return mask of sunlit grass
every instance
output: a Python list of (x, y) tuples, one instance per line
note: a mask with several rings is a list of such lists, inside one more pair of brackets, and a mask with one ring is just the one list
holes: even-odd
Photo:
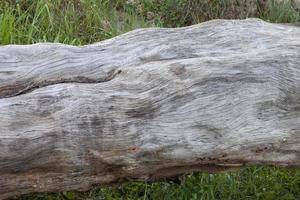
[[(156, 0), (130, 0), (59, 0), (0, 0), (0, 45), (9, 44), (27, 44), (41, 42), (58, 42), (67, 44), (78, 45), (93, 43), (113, 37), (137, 28), (160, 26), (174, 27), (191, 25), (202, 22), (206, 20), (218, 18), (229, 18), (227, 0), (166, 0), (162, 1)], [(295, 22), (300, 20), (300, 14), (292, 7), (290, 3), (280, 4), (274, 3), (274, 0), (270, 0), (269, 6), (260, 8), (256, 16), (269, 21), (280, 23)]]
[(153, 26), (152, 22), (146, 22), (139, 16), (129, 9), (123, 9), (117, 10), (117, 4), (107, 0), (89, 1), (69, 1), (57, 0), (55, 1), (43, 0), (32, 1), (31, 4), (26, 1), (21, 1), (18, 3), (4, 3), (0, 8), (0, 44), (25, 44), (41, 42), (57, 42), (75, 45), (91, 43), (110, 38), (137, 28)]

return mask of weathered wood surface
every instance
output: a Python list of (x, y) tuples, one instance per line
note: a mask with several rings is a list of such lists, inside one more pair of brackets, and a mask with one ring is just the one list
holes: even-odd
[(216, 20), (184, 28), (170, 29), (162, 29), (154, 28), (137, 30), (97, 44), (79, 47), (56, 44), (14, 45), (0, 47), (0, 199), (31, 192), (71, 190), (86, 190), (94, 185), (109, 184), (126, 180), (150, 180), (198, 170), (215, 171), (244, 165), (269, 164), (292, 166), (300, 166), (300, 27), (295, 27), (269, 23), (256, 19), (241, 20)]

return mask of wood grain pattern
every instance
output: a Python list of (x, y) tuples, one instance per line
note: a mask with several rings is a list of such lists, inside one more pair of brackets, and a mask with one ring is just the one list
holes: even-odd
[(289, 166), (300, 166), (300, 27), (267, 23), (257, 19), (246, 20), (216, 20), (188, 27), (172, 29), (153, 28), (136, 30), (112, 39), (91, 45), (77, 47), (60, 44), (9, 45), (0, 47), (0, 199), (32, 192), (71, 190), (86, 190), (96, 185), (109, 184), (129, 180), (151, 180), (199, 170), (215, 171), (247, 165), (266, 164)]

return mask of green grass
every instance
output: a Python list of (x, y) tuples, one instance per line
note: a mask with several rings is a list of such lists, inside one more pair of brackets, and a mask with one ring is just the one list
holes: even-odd
[(18, 199), (22, 200), (79, 200), (83, 199), (98, 200), (104, 199), (109, 200), (122, 199), (135, 199), (146, 200), (155, 199), (173, 200), (177, 199), (184, 200), (207, 200), (222, 199), (229, 200), (240, 199), (255, 200), (259, 199), (264, 200), (293, 200), (300, 199), (300, 169), (289, 169), (270, 167), (250, 167), (236, 171), (216, 174), (198, 173), (187, 176), (184, 180), (166, 181), (151, 183), (126, 183), (119, 186), (110, 187), (96, 188), (87, 192), (68, 192), (49, 194), (38, 194), (25, 197)]
[(85, 44), (103, 40), (120, 34), (139, 27), (151, 26), (152, 24), (143, 20), (143, 19), (135, 14), (128, 8), (128, 10), (117, 10), (118, 3), (113, 3), (108, 0), (90, 1), (73, 1), (69, 3), (66, 1), (58, 0), (53, 3), (51, 1), (41, 0), (35, 1), (33, 0), (31, 4), (26, 1), (21, 1), (18, 3), (3, 3), (0, 12), (0, 44), (24, 44), (40, 42), (57, 42), (76, 45)]
[[(177, 27), (190, 25), (217, 18), (233, 18), (258, 17), (271, 22), (282, 23), (291, 23), (300, 21), (300, 13), (293, 8), (290, 3), (278, 4), (271, 0), (267, 5), (257, 2), (258, 8), (255, 13), (243, 13), (233, 12), (227, 0), (95, 0), (57, 0), (53, 1), (47, 0), (0, 0), (0, 45), (11, 44), (28, 44), (40, 42), (57, 42), (75, 45), (83, 45), (104, 40), (137, 28), (154, 26), (161, 27)], [(184, 181), (168, 181), (152, 183), (126, 183), (119, 186), (111, 187), (96, 188), (84, 193), (68, 192), (49, 194), (45, 193), (26, 196), (19, 198), (26, 200), (48, 200), (61, 199), (65, 200), (90, 199), (171, 199), (263, 199), (300, 199), (300, 168), (295, 170), (272, 167), (251, 167), (237, 171), (217, 174), (197, 173), (186, 177)]]
[[(47, 0), (0, 0), (0, 44), (27, 44), (41, 42), (57, 42), (75, 45), (81, 45), (95, 42), (110, 38), (137, 28), (154, 26), (173, 27), (185, 26), (202, 22), (210, 19), (223, 18), (234, 18), (238, 16), (238, 11), (233, 11), (226, 0), (67, 0), (57, 0), (53, 1)], [(271, 3), (266, 6), (258, 3), (258, 10), (256, 14), (244, 14), (243, 18), (248, 16), (257, 17), (274, 22), (295, 22), (300, 20), (300, 14), (288, 3), (282, 5)]]

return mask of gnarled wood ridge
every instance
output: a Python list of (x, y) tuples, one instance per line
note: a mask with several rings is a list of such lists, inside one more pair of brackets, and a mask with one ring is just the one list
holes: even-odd
[(78, 47), (59, 44), (10, 45), (0, 47), (0, 199), (31, 192), (70, 190), (85, 190), (97, 185), (113, 183), (126, 180), (150, 180), (198, 170), (213, 171), (248, 165), (265, 164), (289, 166), (300, 166), (300, 27), (268, 23), (257, 19), (245, 20), (216, 20), (188, 27), (172, 29), (153, 28), (137, 30), (97, 44)]

